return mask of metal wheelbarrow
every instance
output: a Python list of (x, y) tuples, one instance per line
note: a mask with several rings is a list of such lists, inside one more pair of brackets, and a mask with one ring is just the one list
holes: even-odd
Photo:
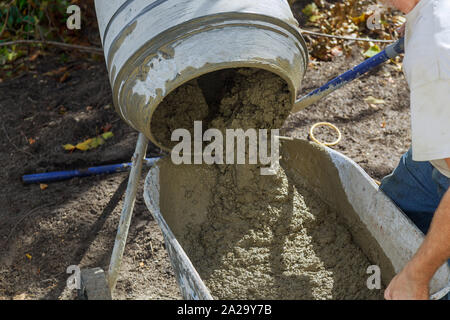
[[(347, 224), (356, 244), (358, 244), (372, 263), (380, 267), (383, 282), (387, 284), (404, 266), (413, 256), (424, 239), (424, 235), (402, 211), (386, 196), (379, 190), (378, 186), (368, 174), (353, 161), (340, 153), (329, 148), (303, 140), (283, 138), (280, 152), (282, 159), (280, 164), (294, 181), (296, 175), (301, 176), (322, 200), (334, 208)], [(176, 195), (178, 182), (176, 175), (171, 175), (166, 166), (160, 166), (161, 161), (169, 161), (169, 159), (161, 159), (155, 163), (145, 179), (144, 198), (147, 206), (160, 227), (164, 236), (166, 246), (182, 295), (184, 299), (213, 299), (211, 294), (175, 236), (172, 228), (179, 228), (179, 222), (184, 212), (173, 208), (183, 208), (182, 202), (176, 205), (171, 204), (181, 199)], [(450, 268), (446, 263), (438, 270), (430, 284), (431, 299), (440, 299), (450, 292)]]

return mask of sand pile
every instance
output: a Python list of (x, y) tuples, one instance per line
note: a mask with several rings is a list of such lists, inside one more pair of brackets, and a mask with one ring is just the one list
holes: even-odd
[[(289, 174), (281, 167), (274, 176), (261, 176), (259, 165), (228, 165), (174, 166), (169, 159), (163, 163), (177, 178), (177, 188), (185, 192), (178, 192), (177, 206), (162, 214), (174, 214), (185, 219), (171, 227), (202, 278), (214, 297), (220, 299), (382, 299), (382, 291), (371, 291), (366, 287), (367, 269), (371, 264), (360, 248), (353, 243), (351, 235), (336, 213), (324, 203), (302, 183), (293, 183), (289, 178)], [(265, 71), (242, 69), (235, 75), (213, 118), (209, 113), (210, 127), (221, 129), (280, 128), (291, 108), (288, 91), (284, 82), (276, 76)], [(209, 115), (207, 109), (199, 113), (189, 112), (187, 105), (183, 105), (185, 116), (181, 121), (187, 125), (192, 118), (203, 119)], [(192, 92), (191, 99), (202, 101), (198, 85), (192, 82), (185, 88), (179, 88), (180, 92)], [(167, 138), (169, 131), (179, 127), (175, 120), (160, 131), (160, 137)], [(213, 181), (213, 190), (209, 192), (201, 190), (206, 181)], [(175, 96), (169, 99), (176, 110), (177, 100)], [(171, 114), (166, 107), (166, 117)]]

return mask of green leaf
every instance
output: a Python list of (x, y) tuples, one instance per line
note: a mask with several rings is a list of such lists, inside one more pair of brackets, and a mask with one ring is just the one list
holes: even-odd
[(14, 61), (18, 56), (18, 53), (14, 51), (13, 51), (7, 54), (7, 60), (10, 62)]
[(66, 63), (69, 59), (69, 56), (67, 54), (63, 53), (62, 53), (59, 58), (62, 63)]
[(368, 49), (363, 55), (368, 58), (370, 58), (381, 52), (381, 50), (379, 46), (378, 45), (374, 45)]
[(323, 16), (319, 15), (312, 15), (309, 19), (310, 22), (315, 22), (321, 18)]
[(302, 11), (307, 17), (310, 17), (318, 13), (319, 11), (316, 4), (315, 3), (311, 3), (306, 6), (305, 7)]
[(18, 8), (13, 6), (13, 7), (10, 8), (10, 16), (14, 21), (17, 20), (18, 17), (20, 17), (20, 13), (18, 9)]
[(112, 138), (114, 136), (112, 132), (108, 131), (110, 132), (106, 132), (101, 135), (103, 139), (107, 140), (108, 139)]
[(15, 21), (13, 16), (11, 14), (8, 19), (8, 23), (7, 23), (9, 27), (13, 27), (14, 23), (14, 21)]
[(35, 22), (35, 18), (32, 16), (28, 15), (24, 17), (23, 20), (24, 21), (30, 22), (32, 24), (36, 23)]
[(25, 9), (25, 7), (27, 4), (27, 0), (20, 0), (19, 3), (19, 7), (21, 12), (23, 9)]

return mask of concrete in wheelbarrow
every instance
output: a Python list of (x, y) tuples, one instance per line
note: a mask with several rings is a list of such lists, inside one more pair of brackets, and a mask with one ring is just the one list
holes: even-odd
[[(334, 208), (341, 214), (353, 236), (354, 240), (361, 248), (369, 259), (381, 269), (383, 282), (387, 283), (412, 257), (424, 239), (424, 235), (378, 188), (377, 184), (354, 162), (336, 151), (313, 144), (306, 141), (292, 139), (283, 142), (281, 150), (282, 158), (281, 164), (289, 173), (293, 180), (297, 176), (307, 180), (311, 188), (327, 203)], [(147, 206), (161, 227), (166, 243), (166, 247), (173, 265), (183, 297), (187, 299), (212, 299), (212, 296), (174, 235), (167, 221), (171, 220), (171, 212), (161, 212), (161, 202), (170, 200), (171, 196), (161, 196), (161, 189), (160, 182), (166, 174), (157, 164), (149, 172), (146, 181), (144, 195)], [(434, 276), (430, 285), (432, 299), (439, 299), (450, 291), (450, 269), (447, 265), (443, 265)]]

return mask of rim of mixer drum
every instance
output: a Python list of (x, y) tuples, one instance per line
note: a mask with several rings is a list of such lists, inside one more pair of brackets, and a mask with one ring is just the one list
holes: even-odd
[[(126, 85), (122, 86), (122, 81), (125, 85), (129, 79), (136, 79), (139, 68), (148, 57), (155, 56), (160, 52), (170, 55), (171, 49), (164, 50), (174, 43), (200, 33), (214, 29), (241, 26), (254, 26), (287, 36), (286, 32), (294, 36), (298, 42), (296, 47), (302, 52), (303, 70), (308, 68), (309, 56), (306, 44), (299, 28), (288, 23), (270, 16), (252, 13), (231, 12), (205, 16), (193, 19), (168, 29), (149, 40), (137, 50), (131, 57), (127, 59), (119, 73), (115, 77), (115, 66), (111, 65), (115, 54), (119, 49), (118, 42), (122, 42), (129, 29), (134, 27), (134, 19), (117, 35), (111, 44), (107, 59), (107, 65), (110, 76), (110, 80), (113, 85), (113, 100), (116, 111), (122, 119), (135, 129), (139, 131), (129, 120), (125, 119), (119, 107), (120, 95), (127, 89)], [(178, 74), (176, 78), (166, 82), (166, 92), (164, 96), (159, 95), (146, 104), (157, 104), (149, 113), (147, 129), (149, 131), (144, 132), (153, 143), (164, 151), (170, 152), (172, 150), (166, 147), (155, 138), (151, 130), (151, 122), (154, 113), (162, 101), (166, 97), (177, 88), (190, 81), (210, 72), (228, 69), (247, 68), (253, 68), (262, 69), (274, 73), (285, 81), (291, 94), (291, 101), (294, 105), (297, 98), (297, 93), (294, 83), (283, 70), (286, 70), (261, 58), (261, 61), (245, 62), (235, 61), (210, 64), (206, 63), (203, 67), (193, 70), (184, 70)], [(282, 28), (285, 33), (278, 29), (263, 25), (258, 26), (257, 22), (265, 22)], [(238, 21), (241, 23), (230, 23), (212, 27), (210, 24), (225, 23)], [(292, 73), (300, 72), (300, 68), (292, 71)], [(282, 57), (279, 57), (282, 65)]]

